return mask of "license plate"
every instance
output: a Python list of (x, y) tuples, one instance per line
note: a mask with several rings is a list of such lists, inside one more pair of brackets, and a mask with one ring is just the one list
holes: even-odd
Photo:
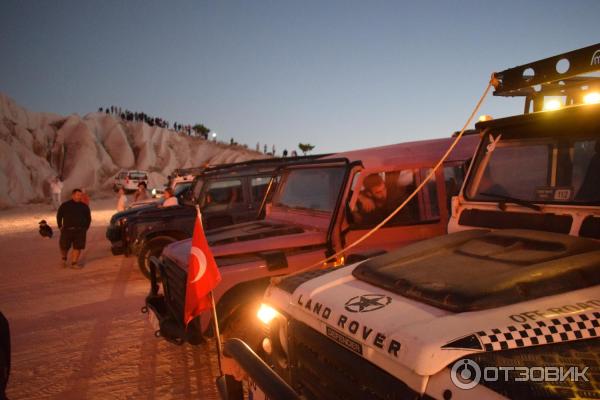
[(160, 328), (159, 322), (153, 310), (149, 308), (148, 311), (148, 319), (151, 325), (155, 331), (158, 331)]
[(250, 380), (248, 382), (248, 400), (268, 400), (268, 398), (262, 390), (258, 387), (254, 381)]

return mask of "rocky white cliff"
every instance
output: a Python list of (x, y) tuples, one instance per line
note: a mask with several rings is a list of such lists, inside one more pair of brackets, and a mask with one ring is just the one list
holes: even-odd
[(78, 115), (62, 116), (54, 114), (33, 112), (26, 110), (4, 94), (0, 93), (0, 189), (0, 209), (30, 202), (42, 202), (49, 198), (49, 179), (55, 176), (61, 176), (64, 182), (64, 194), (76, 187), (81, 187), (92, 193), (112, 187), (115, 175), (122, 169), (136, 169), (150, 171), (150, 187), (163, 185), (168, 175), (176, 168), (235, 162), (264, 157), (261, 153), (251, 151), (240, 146), (232, 146), (187, 136), (165, 128), (153, 127), (141, 122), (128, 122), (114, 116), (99, 112), (88, 114), (82, 117)]

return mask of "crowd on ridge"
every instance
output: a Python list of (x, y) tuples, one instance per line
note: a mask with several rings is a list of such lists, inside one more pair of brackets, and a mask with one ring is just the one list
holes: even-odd
[[(143, 112), (135, 112), (115, 106), (110, 106), (105, 108), (99, 107), (98, 112), (102, 112), (119, 118), (124, 121), (135, 122), (143, 122), (149, 125), (173, 130), (177, 132), (187, 134), (188, 136), (195, 135), (208, 141), (210, 130), (202, 125), (181, 124), (177, 122), (171, 124), (168, 120), (158, 117), (151, 116)], [(261, 150), (260, 143), (257, 143), (255, 151), (268, 155), (276, 156), (275, 145), (272, 145), (270, 152), (266, 143)], [(247, 145), (242, 145), (235, 141), (231, 137), (229, 144), (243, 147), (247, 149)], [(286, 158), (289, 152), (285, 149), (281, 155)], [(293, 157), (298, 155), (294, 149), (290, 155)]]
[(207, 140), (209, 131), (208, 129), (200, 131), (194, 129), (192, 125), (175, 122), (172, 124), (167, 120), (159, 117), (155, 117), (142, 112), (133, 112), (129, 110), (114, 106), (110, 106), (105, 108), (100, 107), (97, 112), (104, 112), (107, 114), (116, 116), (120, 118), (124, 121), (139, 122), (144, 122), (149, 125), (173, 130), (182, 133), (184, 133), (191, 136), (193, 133)]

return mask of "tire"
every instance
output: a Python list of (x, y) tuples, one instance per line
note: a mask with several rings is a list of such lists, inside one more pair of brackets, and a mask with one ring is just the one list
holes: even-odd
[[(178, 239), (168, 236), (158, 236), (148, 241), (144, 246), (140, 252), (138, 256), (138, 265), (143, 275), (150, 281), (150, 268), (148, 259), (152, 256), (158, 257), (162, 252), (165, 246), (178, 240)], [(160, 282), (160, 274), (157, 270), (157, 277)]]

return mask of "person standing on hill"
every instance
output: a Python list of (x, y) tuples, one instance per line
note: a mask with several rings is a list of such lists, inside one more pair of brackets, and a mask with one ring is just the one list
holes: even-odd
[(91, 222), (91, 213), (89, 207), (81, 201), (82, 193), (81, 189), (73, 189), (71, 199), (65, 202), (59, 207), (56, 218), (58, 226), (61, 232), (60, 236), (59, 245), (62, 257), (63, 268), (67, 266), (67, 254), (72, 246), (71, 263), (71, 267), (81, 267), (78, 263), (81, 251), (85, 248), (86, 242), (86, 234)]
[(59, 207), (61, 203), (61, 195), (63, 187), (63, 183), (58, 176), (56, 176), (50, 181), (50, 185), (52, 198), (53, 209), (57, 210)]

